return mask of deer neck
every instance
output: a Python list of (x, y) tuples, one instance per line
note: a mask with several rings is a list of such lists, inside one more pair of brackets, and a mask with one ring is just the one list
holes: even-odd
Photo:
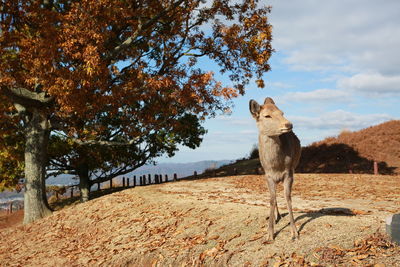
[(268, 150), (273, 149), (279, 149), (281, 146), (281, 141), (279, 136), (269, 136), (262, 134), (260, 134), (259, 137), (259, 144), (260, 148), (264, 148)]

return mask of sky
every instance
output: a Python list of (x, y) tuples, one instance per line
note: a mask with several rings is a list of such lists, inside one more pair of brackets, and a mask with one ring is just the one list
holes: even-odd
[[(310, 0), (268, 0), (267, 5), (273, 6), (269, 18), (273, 28), (273, 40), (272, 45), (275, 51), (270, 60), (272, 70), (263, 77), (267, 85), (263, 89), (257, 88), (256, 83), (249, 83), (246, 94), (235, 99), (231, 115), (220, 115), (205, 122), (203, 126), (208, 130), (200, 147), (194, 150), (182, 146), (173, 158), (160, 157), (159, 162), (190, 162), (206, 160), (238, 159), (248, 156), (252, 147), (257, 144), (258, 132), (255, 123), (248, 110), (248, 103), (251, 98), (263, 104), (265, 97), (272, 97), (277, 105), (294, 125), (294, 130), (304, 146), (331, 136), (337, 136), (342, 130), (355, 131), (393, 119), (400, 119), (400, 0), (338, 0), (332, 1)], [(207, 68), (213, 70), (218, 78), (218, 68), (209, 62)], [(222, 80), (228, 86), (230, 81)]]

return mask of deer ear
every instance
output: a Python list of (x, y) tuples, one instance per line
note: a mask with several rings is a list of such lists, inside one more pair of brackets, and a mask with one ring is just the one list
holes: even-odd
[(250, 100), (249, 104), (249, 108), (252, 115), (256, 120), (259, 116), (260, 109), (260, 105), (254, 100)]
[(264, 104), (275, 104), (275, 103), (272, 98), (268, 97), (266, 98), (265, 99)]

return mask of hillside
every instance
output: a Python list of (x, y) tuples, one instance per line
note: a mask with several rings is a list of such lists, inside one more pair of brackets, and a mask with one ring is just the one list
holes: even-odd
[[(375, 160), (378, 164), (380, 174), (400, 174), (400, 120), (394, 120), (354, 132), (344, 131), (336, 137), (330, 137), (302, 148), (302, 154), (300, 162), (295, 172), (304, 173), (366, 173), (364, 174), (373, 173), (373, 164)], [(223, 166), (212, 172), (205, 173), (203, 177), (214, 176), (234, 175), (236, 170), (236, 174), (254, 174), (262, 172), (261, 165), (258, 158), (247, 160), (239, 160), (231, 164)]]
[(380, 173), (385, 174), (400, 173), (400, 120), (393, 120), (355, 132), (343, 131), (338, 137), (330, 137), (318, 142), (312, 144), (302, 149), (302, 158), (299, 167), (299, 172), (326, 173), (345, 173), (351, 171), (358, 173), (371, 173), (373, 161), (377, 161), (379, 164)]
[(278, 191), (278, 205), (283, 217), (276, 226), (276, 238), (273, 243), (265, 240), (268, 208), (268, 195), (264, 179), (261, 175), (236, 176), (176, 182), (132, 188), (95, 199), (86, 203), (63, 209), (46, 218), (25, 226), (20, 225), (4, 229), (0, 232), (0, 266), (290, 266), (331, 266), (335, 265), (346, 266), (356, 265), (361, 266), (396, 266), (400, 261), (400, 248), (389, 243), (384, 236), (384, 220), (388, 215), (398, 211), (400, 204), (400, 191), (399, 176), (376, 176), (370, 175), (296, 174), (293, 195), (294, 216), (300, 233), (300, 240), (291, 241), (286, 209), (281, 186)]

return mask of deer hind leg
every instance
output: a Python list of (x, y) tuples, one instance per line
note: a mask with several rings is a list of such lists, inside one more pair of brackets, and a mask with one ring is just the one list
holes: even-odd
[(299, 237), (299, 234), (297, 229), (295, 223), (293, 215), (292, 206), (291, 193), (293, 181), (293, 172), (291, 172), (291, 173), (284, 181), (284, 193), (287, 204), (287, 207), (289, 212), (290, 226), (291, 224), (292, 239), (295, 239)]
[(275, 215), (275, 210), (277, 210), (276, 191), (276, 184), (272, 179), (268, 178), (267, 177), (268, 182), (268, 186), (270, 194), (270, 213), (269, 217), (268, 236), (268, 240), (274, 240), (274, 233)]

